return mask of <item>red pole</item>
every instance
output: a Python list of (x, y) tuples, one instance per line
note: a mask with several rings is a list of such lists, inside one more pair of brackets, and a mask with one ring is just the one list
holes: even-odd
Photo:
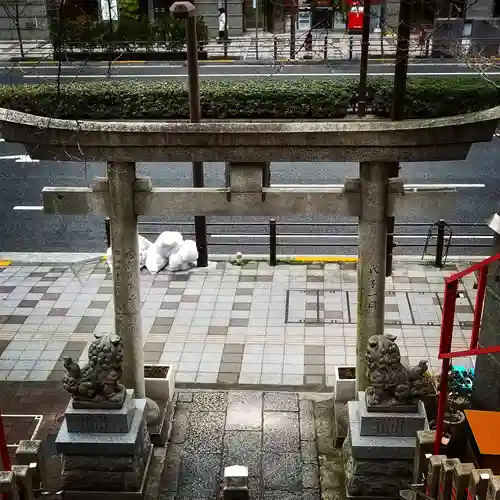
[(3, 465), (3, 469), (0, 470), (9, 471), (11, 470), (11, 466), (9, 454), (3, 424), (3, 419), (0, 411), (0, 453), (1, 465)]
[(438, 456), (440, 453), (440, 449), (444, 428), (444, 417), (446, 409), (446, 399), (448, 383), (448, 374), (450, 366), (450, 359), (447, 358), (442, 361), (442, 366), (440, 384), (439, 388), (440, 392), (438, 402), (438, 407), (436, 421), (436, 433), (433, 454)]
[(479, 334), (485, 296), (485, 291), (487, 282), (488, 268), (490, 266), (484, 266), (480, 271), (478, 282), (478, 286), (476, 299), (474, 311), (474, 315), (471, 338), (470, 345), (470, 349), (474, 349), (477, 348)]
[[(446, 282), (442, 320), (441, 336), (440, 340), (439, 355), (451, 352), (453, 325), (455, 313), (456, 295), (458, 287), (458, 281)], [(440, 382), (440, 391), (438, 403), (438, 408), (436, 420), (436, 433), (434, 447), (434, 454), (439, 455), (443, 433), (445, 410), (446, 412), (446, 403), (448, 383), (448, 374), (451, 361), (449, 357), (442, 360), (442, 366)]]

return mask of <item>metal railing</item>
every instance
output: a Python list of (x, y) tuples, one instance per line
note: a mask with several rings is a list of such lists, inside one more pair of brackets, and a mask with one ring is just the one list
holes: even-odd
[[(331, 234), (324, 232), (279, 232), (279, 228), (303, 228), (324, 230), (336, 228), (343, 230), (357, 230), (357, 223), (303, 222), (279, 222), (272, 218), (267, 222), (207, 222), (208, 238), (208, 246), (231, 247), (239, 246), (267, 248), (270, 265), (277, 265), (279, 249), (296, 248), (340, 247), (352, 250), (358, 247), (358, 234), (350, 231)], [(491, 245), (493, 237), (491, 234), (454, 234), (452, 229), (486, 229), (488, 225), (480, 223), (448, 223), (442, 219), (434, 224), (424, 223), (403, 223), (395, 224), (395, 228), (403, 231), (394, 234), (395, 248), (411, 248), (421, 250), (422, 259), (426, 256), (434, 257), (434, 266), (441, 267), (445, 264), (450, 248), (468, 249), (488, 249)], [(187, 238), (192, 237), (194, 233), (192, 222), (139, 222), (139, 233), (146, 237), (156, 236), (166, 230), (179, 230)], [(237, 227), (262, 228), (261, 232), (249, 233), (223, 231), (219, 229)], [(107, 247), (111, 244), (110, 238), (109, 219), (105, 219), (105, 226)], [(415, 229), (428, 228), (427, 233), (404, 233), (404, 229)], [(308, 242), (289, 242), (307, 238)], [(431, 247), (435, 249), (434, 253), (427, 252)], [(485, 241), (480, 243), (469, 240), (478, 240)], [(405, 241), (418, 240), (415, 242), (403, 242)], [(224, 241), (233, 239), (238, 241)]]
[[(293, 39), (290, 34), (269, 34), (257, 40), (246, 37), (233, 37), (226, 40), (212, 40), (200, 47), (199, 58), (204, 59), (226, 58), (233, 59), (256, 59), (279, 62), (306, 59), (333, 61), (354, 61), (360, 59), (361, 49), (361, 36), (319, 30), (297, 33)], [(499, 39), (471, 37), (453, 38), (434, 34), (423, 41), (413, 35), (409, 42), (409, 56), (418, 58), (435, 57), (493, 57), (498, 55)], [(151, 41), (130, 41), (102, 43), (92, 42), (67, 42), (57, 50), (69, 53), (91, 53), (110, 52), (119, 55), (122, 51), (143, 53), (150, 52), (159, 54), (168, 53), (185, 52), (185, 48), (173, 47), (169, 41), (149, 40)], [(396, 57), (396, 38), (391, 35), (383, 35), (372, 32), (369, 47), (369, 56), (373, 58), (382, 57)]]

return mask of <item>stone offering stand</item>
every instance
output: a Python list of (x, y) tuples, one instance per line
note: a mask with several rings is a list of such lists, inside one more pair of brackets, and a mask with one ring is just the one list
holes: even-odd
[[(427, 495), (438, 500), (500, 500), (500, 476), (495, 476), (491, 469), (477, 469), (473, 463), (463, 463), (457, 459), (450, 459), (443, 455), (432, 455), (435, 433), (434, 431), (420, 431), (417, 435), (417, 451), (415, 457), (415, 463), (413, 483), (419, 485), (419, 489)], [(414, 491), (407, 489), (400, 492), (400, 498), (413, 500), (417, 497)]]
[(417, 431), (422, 430), (428, 427), (424, 405), (420, 400), (417, 406), (417, 411), (404, 413), (390, 412), (374, 412), (367, 409), (365, 392), (360, 392), (358, 401), (348, 401), (348, 416), (349, 424), (348, 435), (343, 445), (344, 464), (346, 476), (346, 487), (347, 497), (364, 497), (398, 498), (399, 490), (406, 488), (411, 481), (416, 444), (415, 439)]
[(119, 498), (126, 492), (128, 498), (144, 499), (145, 484), (153, 452), (153, 448), (147, 429), (145, 412), (146, 400), (133, 398), (133, 391), (128, 390), (124, 404), (121, 409), (83, 409), (75, 408), (74, 402), (70, 401), (65, 414), (65, 418), (56, 440), (56, 449), (62, 456), (63, 466), (62, 475), (63, 499), (86, 499)]
[(122, 364), (124, 356), (123, 341), (119, 335), (112, 333), (105, 335), (95, 334), (96, 338), (89, 347), (89, 362), (82, 369), (70, 358), (65, 358), (64, 363), (67, 372), (63, 379), (63, 388), (72, 395), (65, 413), (65, 417), (56, 439), (56, 450), (62, 455), (62, 496), (63, 500), (115, 498), (119, 499), (124, 495), (131, 499), (141, 499), (145, 497), (149, 471), (152, 463), (154, 445), (163, 447), (168, 440), (172, 415), (173, 378), (166, 381), (170, 390), (165, 391), (166, 401), (156, 402), (146, 397), (135, 397), (134, 389), (127, 389), (119, 383), (122, 373)]
[[(43, 457), (41, 440), (21, 440), (16, 450), (15, 457), (15, 462), (10, 471), (4, 471), (0, 470), (0, 497), (10, 500), (18, 500), (21, 496), (26, 500), (33, 500), (42, 490), (42, 486), (45, 476), (45, 465)], [(0, 466), (2, 465), (0, 460)]]

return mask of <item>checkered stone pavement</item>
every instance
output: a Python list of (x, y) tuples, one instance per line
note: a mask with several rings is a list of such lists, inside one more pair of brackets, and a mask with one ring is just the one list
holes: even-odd
[[(355, 365), (356, 321), (356, 269), (354, 264), (282, 265), (273, 268), (262, 262), (236, 266), (221, 262), (211, 267), (175, 274), (164, 272), (152, 277), (146, 270), (141, 275), (142, 323), (146, 363), (176, 366), (178, 385), (188, 387), (192, 384), (217, 384), (309, 386), (319, 390), (334, 385), (334, 365)], [(103, 263), (85, 262), (80, 265), (13, 264), (0, 269), (0, 380), (19, 381), (61, 380), (63, 373), (62, 358), (69, 356), (81, 363), (86, 362), (88, 348), (96, 333), (110, 332), (114, 327), (112, 277)], [(393, 275), (387, 279), (386, 304), (386, 331), (397, 336), (402, 355), (408, 356), (411, 364), (427, 358), (435, 371), (441, 366), (437, 359), (444, 277), (457, 270), (456, 265), (440, 271), (426, 265), (397, 263)], [(461, 283), (455, 324), (454, 349), (464, 349), (469, 338), (475, 294), (473, 277), (466, 277)], [(472, 360), (456, 360), (470, 366)]]

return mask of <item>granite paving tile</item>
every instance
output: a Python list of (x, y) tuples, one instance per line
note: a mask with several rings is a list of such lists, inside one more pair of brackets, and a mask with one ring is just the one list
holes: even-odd
[(293, 412), (264, 411), (263, 416), (263, 447), (264, 451), (272, 451), (276, 453), (290, 453), (299, 451), (299, 423), (298, 414)]
[(263, 396), (264, 411), (299, 411), (298, 398), (297, 394), (288, 393), (270, 392), (265, 392)]
[(260, 430), (262, 427), (262, 393), (251, 392), (251, 393), (235, 391), (228, 394), (228, 407), (226, 419), (226, 430)]
[(301, 441), (300, 445), (301, 453), (301, 458), (303, 463), (317, 463), (318, 458), (318, 454), (316, 445), (316, 441)]
[(190, 412), (226, 412), (228, 405), (228, 394), (225, 392), (197, 392), (193, 397), (192, 403), (190, 406)]
[(217, 454), (207, 454), (189, 453), (185, 452), (182, 460), (180, 477), (179, 492), (178, 498), (193, 500), (215, 500), (219, 492), (220, 486), (220, 479), (221, 455)]
[(268, 452), (264, 452), (262, 459), (262, 479), (265, 490), (273, 490), (293, 492), (302, 492), (302, 465), (301, 458), (299, 453), (284, 453), (280, 454)]
[(246, 466), (249, 470), (249, 476), (260, 476), (261, 454), (261, 447), (262, 433), (259, 431), (226, 431), (224, 438), (223, 467), (227, 467), (237, 464)]
[(186, 453), (196, 453), (203, 454), (222, 453), (225, 418), (224, 412), (203, 412), (189, 411), (189, 429), (185, 444)]

